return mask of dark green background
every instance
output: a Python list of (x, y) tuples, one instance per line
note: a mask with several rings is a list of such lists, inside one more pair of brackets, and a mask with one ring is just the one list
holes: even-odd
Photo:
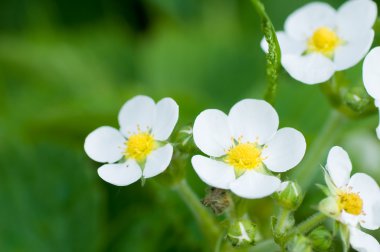
[[(167, 186), (164, 174), (148, 181), (144, 187), (137, 183), (127, 187), (117, 187), (105, 183), (97, 175), (96, 170), (99, 165), (88, 158), (83, 151), (83, 143), (87, 134), (97, 127), (104, 125), (117, 126), (117, 112), (126, 100), (138, 94), (150, 95), (157, 100), (167, 96), (173, 97), (180, 106), (179, 126), (191, 123), (199, 112), (207, 108), (218, 108), (227, 111), (236, 102), (246, 97), (262, 98), (265, 90), (265, 56), (258, 45), (262, 37), (259, 20), (248, 0), (127, 0), (123, 1), (91, 0), (1, 0), (0, 5), (0, 251), (200, 251), (204, 241), (192, 216), (176, 193)], [(295, 127), (304, 133), (309, 144), (316, 138), (331, 109), (327, 99), (322, 95), (318, 86), (307, 86), (298, 83), (281, 72), (278, 96), (275, 106), (279, 114), (281, 126)], [(339, 143), (350, 152), (356, 171), (361, 170), (374, 176), (380, 181), (380, 146), (374, 132), (377, 122), (377, 115), (355, 122)], [(287, 15), (308, 1), (292, 0), (268, 0), (264, 2), (276, 28), (281, 30)], [(253, 201), (250, 207), (251, 215), (259, 223), (264, 236), (269, 234), (269, 216), (273, 214), (272, 200), (267, 199)], [(314, 186), (297, 218), (302, 219), (313, 212), (313, 208), (324, 195)], [(202, 198), (206, 187), (188, 165), (186, 172), (191, 185)], [(336, 8), (344, 1), (328, 1)], [(360, 80), (360, 65), (353, 73)]]

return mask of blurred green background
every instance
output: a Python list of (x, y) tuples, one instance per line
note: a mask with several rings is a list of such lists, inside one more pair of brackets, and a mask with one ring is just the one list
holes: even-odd
[[(266, 87), (265, 72), (265, 56), (258, 45), (262, 37), (259, 20), (248, 0), (33, 0), (1, 0), (0, 5), (0, 251), (200, 251), (204, 246), (202, 236), (191, 214), (177, 194), (165, 184), (164, 174), (148, 181), (144, 187), (137, 183), (127, 187), (115, 187), (104, 182), (97, 175), (96, 170), (99, 165), (88, 158), (83, 151), (83, 143), (87, 134), (101, 125), (117, 126), (117, 113), (126, 100), (138, 94), (150, 95), (157, 100), (167, 96), (173, 97), (180, 106), (179, 126), (191, 123), (199, 112), (207, 108), (219, 108), (227, 111), (236, 102), (246, 97), (262, 98)], [(331, 109), (327, 99), (322, 95), (318, 86), (301, 85), (281, 72), (278, 96), (275, 106), (279, 114), (281, 127), (288, 126), (302, 130), (309, 144), (316, 138)], [(350, 124), (348, 131), (338, 143), (349, 151), (356, 171), (364, 171), (380, 181), (380, 146), (374, 131), (378, 118), (373, 116), (367, 119)], [(288, 14), (308, 1), (300, 0), (263, 0), (277, 30), (281, 30)], [(263, 236), (269, 235), (269, 217), (273, 214), (272, 199), (253, 200), (250, 207), (252, 218), (259, 223)], [(323, 196), (315, 186), (309, 193), (304, 206), (297, 216), (300, 220), (313, 212), (313, 208)], [(189, 165), (186, 172), (190, 184), (202, 198), (206, 188)], [(335, 8), (344, 1), (329, 1)], [(380, 239), (380, 232), (374, 232)]]

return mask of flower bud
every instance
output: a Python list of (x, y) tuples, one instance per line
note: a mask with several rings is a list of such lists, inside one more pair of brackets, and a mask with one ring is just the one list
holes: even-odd
[(241, 219), (243, 220), (234, 221), (229, 227), (227, 237), (233, 246), (237, 246), (241, 247), (242, 246), (253, 245), (255, 241), (256, 229), (256, 225), (249, 220), (245, 219)]
[(287, 251), (298, 252), (313, 252), (312, 244), (310, 240), (306, 237), (300, 234), (296, 235), (290, 240), (290, 241), (287, 246)]
[(369, 109), (374, 104), (371, 104), (371, 99), (367, 94), (363, 87), (355, 87), (350, 89), (349, 89), (347, 93), (343, 96), (344, 101), (350, 109), (352, 109), (354, 112), (361, 113)]
[(284, 208), (293, 211), (297, 209), (300, 205), (302, 202), (303, 198), (303, 194), (300, 186), (295, 182), (289, 181), (287, 181), (282, 183), (278, 191), (274, 194), (274, 198), (277, 200), (278, 204), (282, 206)]
[(332, 243), (332, 239), (333, 239), (331, 232), (328, 230), (323, 226), (319, 226), (319, 227), (313, 230), (308, 236), (311, 241), (313, 249), (316, 251), (325, 251), (329, 249)]

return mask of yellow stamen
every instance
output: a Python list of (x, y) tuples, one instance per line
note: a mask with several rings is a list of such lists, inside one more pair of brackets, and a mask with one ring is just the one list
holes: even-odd
[(316, 30), (315, 31), (308, 41), (308, 52), (316, 52), (321, 53), (328, 57), (332, 57), (336, 48), (343, 43), (342, 42), (342, 41), (334, 31), (327, 27), (321, 27)]
[(225, 160), (225, 162), (232, 166), (236, 169), (253, 169), (255, 168), (262, 163), (261, 153), (261, 149), (257, 144), (253, 143), (240, 143), (228, 150)]
[(128, 158), (132, 158), (140, 162), (140, 161), (144, 161), (149, 154), (155, 149), (156, 145), (155, 141), (152, 135), (148, 133), (144, 132), (140, 133), (138, 133), (130, 136), (127, 142), (126, 143), (125, 156)]
[(363, 207), (363, 201), (360, 197), (359, 194), (350, 192), (342, 192), (338, 193), (338, 206), (341, 211), (343, 210), (348, 213), (354, 215), (358, 215), (362, 213)]

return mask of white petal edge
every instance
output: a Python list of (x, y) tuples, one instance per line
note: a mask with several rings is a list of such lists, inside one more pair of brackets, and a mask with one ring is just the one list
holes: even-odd
[[(306, 45), (307, 45), (306, 41), (303, 41), (295, 40), (291, 38), (284, 32), (279, 31), (281, 32), (276, 32), (276, 34), (280, 47), (282, 55), (287, 54), (295, 54), (299, 55), (303, 53), (306, 49)], [(263, 38), (260, 44), (262, 49), (265, 53), (268, 53), (268, 44), (265, 39), (266, 38)]]
[(111, 184), (118, 186), (126, 186), (135, 182), (141, 178), (142, 174), (141, 169), (135, 161), (129, 158), (125, 163), (113, 164), (108, 164), (101, 166), (98, 170), (98, 175), (105, 181)]
[(379, 114), (379, 123), (376, 129), (377, 138), (380, 139), (380, 100), (375, 100), (375, 106), (377, 107)]
[(173, 99), (169, 98), (164, 98), (157, 103), (156, 108), (156, 116), (155, 120), (153, 124), (152, 134), (153, 134), (155, 139), (161, 141), (167, 140), (172, 132), (178, 120), (179, 112), (179, 108), (177, 104)]
[(380, 245), (378, 241), (372, 236), (354, 227), (350, 227), (350, 243), (353, 248), (359, 252), (379, 252), (380, 250)]
[(105, 163), (114, 163), (122, 158), (125, 144), (125, 139), (119, 131), (109, 126), (103, 126), (96, 129), (87, 136), (85, 140), (84, 147), (86, 154), (92, 159), (98, 162)]
[(379, 228), (379, 221), (380, 217), (379, 213), (375, 212), (375, 207), (378, 203), (380, 198), (380, 189), (378, 185), (374, 179), (366, 174), (362, 173), (355, 173), (351, 178), (348, 185), (351, 187), (353, 192), (357, 192), (363, 201), (363, 209), (364, 215), (360, 215), (360, 224), (363, 228), (374, 230)]
[(165, 146), (161, 147), (156, 150), (153, 151), (147, 158), (143, 172), (143, 177), (148, 178), (153, 177), (165, 171), (169, 165), (171, 161), (173, 154), (173, 148), (171, 144), (166, 144)]
[(330, 79), (333, 75), (335, 71), (334, 65), (332, 61), (326, 57), (320, 54), (313, 53), (306, 55), (284, 55), (282, 58), (282, 64), (286, 71), (295, 79), (305, 84), (309, 84), (309, 85), (322, 83)]
[(350, 0), (341, 5), (337, 12), (337, 24), (339, 36), (346, 40), (350, 40), (354, 39), (359, 36), (364, 32), (366, 32), (371, 29), (374, 24), (377, 17), (377, 7), (376, 3), (370, 0)]
[(156, 106), (152, 98), (145, 96), (140, 95), (134, 97), (126, 102), (122, 107), (119, 113), (118, 118), (119, 124), (121, 128), (121, 132), (127, 137), (140, 131), (145, 132), (151, 130), (156, 116)]
[(344, 149), (338, 146), (335, 146), (330, 149), (327, 159), (327, 161), (326, 168), (335, 186), (339, 188), (348, 184), (350, 178), (350, 174), (352, 170), (352, 164), (348, 154), (347, 153)]
[(222, 189), (229, 189), (231, 182), (235, 180), (234, 168), (220, 161), (215, 160), (199, 155), (195, 155), (197, 156), (193, 156), (191, 161), (194, 169), (202, 181), (210, 186)]
[(343, 45), (337, 48), (335, 52), (334, 59), (335, 70), (339, 71), (344, 70), (354, 66), (365, 57), (369, 50), (373, 42), (374, 38), (374, 30), (368, 30), (367, 32), (363, 33), (361, 37), (359, 37), (354, 40), (348, 41)]
[(379, 69), (380, 61), (380, 47), (376, 47), (370, 51), (366, 57), (363, 64), (363, 79), (364, 85), (367, 91), (374, 99), (379, 100), (380, 100), (380, 67)]
[(215, 157), (219, 157), (226, 154), (226, 153), (233, 143), (227, 116), (222, 111), (214, 109), (209, 109), (200, 113), (197, 117), (194, 123), (193, 131), (193, 135), (194, 141), (198, 148), (204, 153), (211, 156)]
[(247, 171), (237, 179), (230, 184), (230, 190), (235, 194), (243, 198), (253, 199), (262, 198), (270, 195), (279, 189), (281, 184), (281, 180), (274, 176), (269, 175), (265, 175), (261, 173), (254, 171)]
[(322, 27), (322, 26), (327, 27), (334, 28), (336, 23), (336, 11), (331, 6), (326, 3), (318, 2), (314, 2), (305, 5), (297, 10), (290, 14), (285, 22), (285, 31), (288, 35), (294, 39), (299, 40), (305, 40), (309, 38), (317, 28)]
[(231, 109), (229, 113), (228, 118), (232, 133), (235, 139), (240, 139), (247, 142), (257, 142), (261, 144), (265, 144), (269, 139), (271, 139), (276, 132), (278, 128), (279, 122), (279, 118), (277, 113), (275, 109), (267, 102), (262, 100), (248, 99), (244, 99), (234, 105)]
[(306, 149), (306, 142), (304, 137), (302, 133), (292, 128), (281, 128), (274, 136), (266, 145), (263, 150), (262, 157), (265, 160), (263, 161), (269, 170), (276, 172), (284, 172), (289, 170), (296, 166), (300, 162), (304, 156)]

